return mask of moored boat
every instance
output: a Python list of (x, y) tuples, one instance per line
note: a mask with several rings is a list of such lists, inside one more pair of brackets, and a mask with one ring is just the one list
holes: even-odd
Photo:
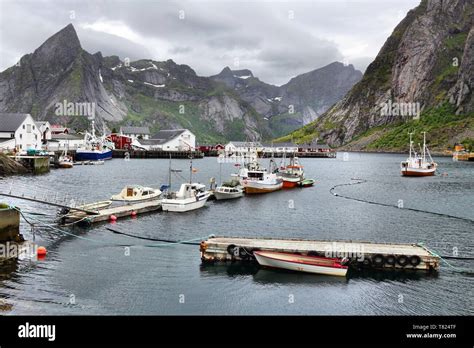
[[(423, 132), (423, 146), (421, 155), (417, 154), (413, 147), (412, 134), (410, 132), (410, 143), (409, 158), (405, 161), (401, 162), (401, 174), (404, 176), (430, 176), (434, 175), (437, 168), (437, 163), (434, 162), (432, 158), (428, 148), (426, 145), (426, 132)], [(427, 158), (428, 155), (429, 161)]]
[(58, 159), (58, 164), (59, 168), (72, 168), (73, 166), (73, 160), (72, 156), (68, 155), (67, 150), (68, 150), (67, 146), (64, 151)]
[(254, 251), (254, 255), (258, 263), (262, 266), (310, 273), (339, 276), (346, 276), (348, 268), (348, 266), (343, 265), (341, 260), (336, 258), (331, 258), (311, 256), (307, 256), (289, 253), (268, 251)]
[(181, 185), (181, 186), (179, 191), (166, 193), (165, 197), (161, 201), (163, 211), (180, 212), (185, 212), (201, 208), (203, 207), (210, 196), (210, 192), (206, 190), (205, 185), (197, 183), (185, 183)]
[(211, 195), (209, 191), (207, 190), (205, 185), (198, 183), (192, 183), (192, 178), (194, 170), (192, 163), (192, 155), (190, 158), (190, 172), (189, 183), (185, 183), (181, 184), (179, 191), (174, 192), (170, 191), (171, 187), (171, 174), (176, 171), (171, 169), (171, 158), (170, 156), (169, 171), (169, 182), (164, 193), (161, 202), (163, 212), (164, 211), (179, 212), (185, 212), (201, 208), (203, 207)]
[(305, 179), (299, 183), (299, 186), (304, 187), (310, 187), (314, 185), (315, 181), (314, 179)]
[(215, 198), (218, 200), (222, 200), (233, 199), (243, 197), (244, 193), (243, 189), (240, 185), (235, 187), (229, 186), (219, 186), (215, 189), (214, 194)]
[(272, 172), (268, 172), (265, 168), (260, 167), (260, 165), (256, 161), (248, 164), (243, 168), (239, 172), (238, 176), (241, 184), (244, 189), (246, 194), (253, 194), (266, 193), (276, 191), (281, 189), (283, 185), (283, 181), (280, 177), (279, 179), (276, 174)]
[(106, 139), (105, 136), (99, 137), (95, 136), (95, 130), (94, 121), (92, 121), (92, 133), (85, 132), (84, 141), (84, 145), (80, 147), (76, 150), (76, 161), (80, 162), (89, 161), (102, 161), (112, 159), (112, 151), (114, 144)]
[(120, 193), (111, 197), (112, 200), (117, 201), (133, 202), (150, 200), (154, 199), (158, 199), (162, 193), (159, 189), (155, 189), (150, 187), (145, 187), (138, 185), (129, 185), (122, 189)]
[(297, 157), (291, 157), (289, 165), (282, 166), (277, 172), (277, 176), (283, 180), (283, 188), (293, 188), (299, 186), (304, 179), (304, 173), (303, 166), (299, 162)]

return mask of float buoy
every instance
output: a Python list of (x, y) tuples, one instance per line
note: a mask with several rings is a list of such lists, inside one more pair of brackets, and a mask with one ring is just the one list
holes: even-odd
[(136, 217), (137, 216), (137, 212), (136, 211), (132, 211), (131, 214), (132, 217)]
[(109, 220), (113, 222), (115, 222), (117, 219), (118, 218), (114, 215), (110, 215)]
[(47, 253), (47, 249), (45, 247), (41, 246), (39, 248), (38, 246), (37, 252), (37, 256), (40, 257), (45, 257)]

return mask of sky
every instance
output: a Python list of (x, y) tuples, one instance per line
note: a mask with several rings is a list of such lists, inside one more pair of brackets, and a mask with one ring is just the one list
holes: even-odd
[(375, 57), (387, 38), (409, 10), (417, 6), (421, 0), (297, 0), (293, 1), (251, 0), (170, 0), (166, 1), (150, 0), (0, 0), (0, 72), (13, 65), (25, 54), (31, 53), (48, 38), (71, 22), (77, 31), (82, 47), (90, 53), (101, 51), (104, 56), (117, 55), (122, 59), (151, 59), (159, 61), (173, 59), (176, 63), (189, 65), (198, 75), (207, 76), (218, 74), (226, 65), (233, 69), (250, 69), (255, 76), (268, 83), (279, 85), (283, 84), (296, 75), (320, 68), (335, 61), (351, 64), (363, 72)]

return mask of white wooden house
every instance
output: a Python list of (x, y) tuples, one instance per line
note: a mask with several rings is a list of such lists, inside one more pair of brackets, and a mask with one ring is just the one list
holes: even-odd
[(23, 113), (0, 113), (0, 149), (12, 151), (12, 150), (16, 149), (16, 151), (23, 152), (29, 149), (41, 149), (42, 135), (31, 115)]
[(174, 130), (162, 130), (155, 134), (149, 139), (136, 139), (132, 144), (134, 147), (139, 148), (146, 150), (179, 151), (183, 151), (196, 150), (196, 138), (194, 134), (187, 129), (176, 129)]

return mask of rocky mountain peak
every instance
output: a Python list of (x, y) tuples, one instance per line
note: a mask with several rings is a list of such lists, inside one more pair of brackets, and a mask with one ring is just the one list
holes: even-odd
[(38, 66), (48, 62), (54, 61), (56, 66), (64, 67), (70, 64), (82, 50), (80, 42), (76, 32), (72, 24), (69, 24), (44, 42), (33, 54), (33, 60)]

